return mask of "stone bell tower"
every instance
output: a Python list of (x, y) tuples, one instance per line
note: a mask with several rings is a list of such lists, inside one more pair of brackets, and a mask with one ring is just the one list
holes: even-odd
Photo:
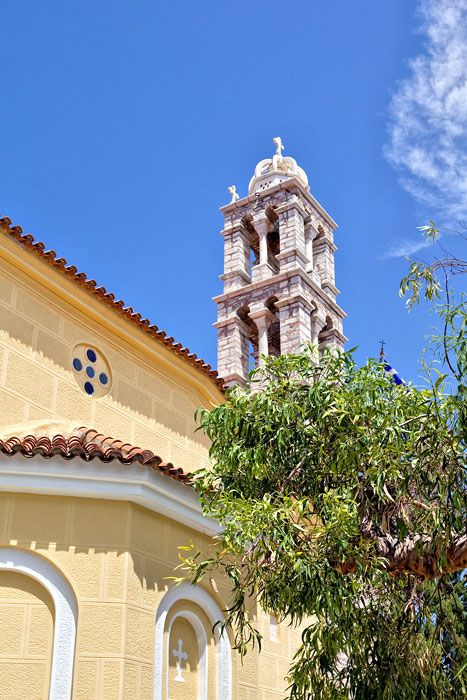
[(338, 226), (310, 193), (306, 174), (291, 157), (284, 157), (281, 138), (273, 139), (277, 151), (271, 158), (260, 161), (249, 184), (247, 197), (240, 199), (234, 186), (228, 188), (233, 198), (229, 204), (220, 208), (225, 218), (222, 234), (224, 238), (224, 292), (213, 299), (218, 305), (218, 321), (214, 324), (218, 331), (218, 372), (227, 385), (244, 384), (250, 369), (262, 361), (263, 356), (299, 352), (307, 342), (343, 347), (342, 321), (345, 314), (335, 301), (339, 290), (335, 287), (333, 230)]

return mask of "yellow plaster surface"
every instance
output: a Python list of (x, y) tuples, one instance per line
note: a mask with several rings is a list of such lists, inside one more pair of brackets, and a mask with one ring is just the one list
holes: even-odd
[[(3, 238), (0, 242), (0, 436), (67, 433), (83, 425), (155, 452), (164, 459), (188, 470), (208, 466), (208, 442), (196, 429), (194, 410), (201, 406), (209, 407), (223, 400), (222, 394), (206, 376), (19, 246)], [(78, 602), (78, 628), (73, 681), (73, 700), (153, 700), (155, 617), (159, 603), (172, 583), (167, 580), (179, 562), (178, 546), (192, 542), (208, 550), (210, 540), (173, 521), (128, 502), (0, 493), (0, 546), (12, 546), (37, 553), (53, 563), (70, 584)], [(10, 630), (0, 646), (0, 661), (6, 664), (0, 680), (0, 700), (40, 700), (47, 695), (54, 613), (43, 589), (33, 589), (29, 583), (8, 580), (0, 591), (0, 628)], [(233, 700), (273, 700), (282, 698), (285, 672), (298, 640), (298, 633), (283, 627), (277, 642), (269, 641), (268, 616), (257, 613), (263, 633), (264, 655), (248, 654), (242, 665), (233, 651)], [(113, 379), (109, 393), (98, 399), (85, 396), (76, 382), (71, 369), (72, 349), (79, 342), (99, 348), (110, 364)], [(208, 638), (209, 696), (214, 698), (216, 657), (213, 636), (203, 612), (198, 610)], [(194, 665), (184, 695), (179, 684), (171, 698), (195, 698), (198, 681)], [(193, 658), (196, 645), (187, 620), (175, 621), (173, 635), (184, 633)], [(222, 610), (228, 604), (225, 582), (217, 581), (217, 591), (207, 590)], [(195, 609), (191, 603), (181, 600), (168, 615), (167, 626), (178, 608)], [(6, 676), (10, 685), (2, 685)]]
[[(52, 496), (16, 494), (0, 494), (0, 546), (12, 546), (38, 553), (56, 566), (72, 587), (78, 603), (78, 629), (74, 671), (73, 700), (153, 700), (155, 617), (160, 600), (172, 584), (166, 577), (173, 574), (174, 563), (178, 557), (177, 546), (194, 541), (207, 552), (209, 539), (139, 506), (125, 502)], [(0, 599), (0, 623), (10, 628), (9, 653), (16, 655), (7, 670), (12, 683), (19, 683), (28, 672), (44, 678), (44, 668), (49, 668), (50, 654), (45, 661), (44, 639), (52, 638), (53, 618), (42, 591), (40, 599), (37, 590), (27, 589), (27, 596), (34, 594), (37, 608), (26, 619), (26, 605), (33, 606), (32, 598), (24, 598), (24, 589), (17, 585), (15, 590), (9, 578), (0, 590), (7, 591)], [(264, 652), (259, 656), (254, 652), (248, 653), (242, 665), (233, 651), (233, 699), (260, 700), (281, 695), (285, 687), (284, 678), (292, 653), (298, 642), (298, 632), (285, 627), (279, 629), (279, 643), (269, 641), (269, 616), (260, 613), (258, 622), (263, 633)], [(211, 627), (205, 613), (190, 601), (178, 601), (167, 615), (165, 640), (172, 620), (182, 610), (193, 610), (204, 627), (208, 643), (209, 697), (215, 697), (216, 654)], [(207, 590), (222, 610), (228, 604), (225, 582), (219, 580), (216, 587), (219, 594), (208, 585)], [(191, 698), (198, 680), (193, 675), (193, 682), (183, 686), (192, 694), (182, 695), (182, 684), (176, 685), (171, 698)], [(186, 639), (194, 659), (194, 643), (189, 622), (182, 620), (179, 625), (188, 625)], [(31, 657), (21, 667), (19, 651)], [(48, 630), (46, 636), (35, 634), (34, 626)], [(8, 698), (33, 698), (15, 694), (4, 697)], [(178, 622), (172, 636), (180, 634)]]
[(47, 591), (32, 578), (15, 572), (0, 571), (0, 699), (5, 700), (46, 700), (48, 696), (53, 636), (54, 614), (53, 603)]
[[(33, 423), (50, 421), (59, 433), (62, 425), (75, 428), (85, 425), (105, 434), (153, 451), (163, 459), (187, 470), (208, 466), (207, 454), (208, 442), (196, 429), (194, 413), (199, 406), (209, 406), (222, 401), (222, 394), (213, 383), (192, 366), (45, 264), (3, 237), (0, 242), (0, 435), (5, 436), (13, 429), (27, 435)], [(71, 366), (73, 348), (79, 343), (84, 343), (97, 348), (107, 360), (111, 368), (112, 380), (109, 393), (99, 398), (87, 396), (77, 384)]]

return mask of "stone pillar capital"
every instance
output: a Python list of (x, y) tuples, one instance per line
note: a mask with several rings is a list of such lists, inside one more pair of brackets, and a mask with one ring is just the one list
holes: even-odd
[(272, 224), (270, 220), (264, 212), (257, 212), (253, 217), (252, 224), (259, 235), (263, 231), (267, 233), (270, 228), (271, 228)]
[(318, 235), (318, 230), (314, 223), (309, 219), (304, 221), (305, 232), (306, 236), (311, 240), (314, 240)]
[(272, 321), (274, 320), (275, 316), (268, 308), (263, 306), (259, 308), (252, 306), (250, 311), (249, 316), (254, 322), (258, 329), (258, 330), (267, 329)]

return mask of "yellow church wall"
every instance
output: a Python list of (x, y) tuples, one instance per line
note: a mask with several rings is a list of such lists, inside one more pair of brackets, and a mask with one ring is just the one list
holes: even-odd
[[(222, 394), (209, 378), (75, 284), (55, 271), (48, 265), (7, 239), (2, 238), (0, 248), (0, 434), (5, 435), (19, 424), (26, 430), (40, 425), (52, 432), (55, 426), (90, 427), (108, 435), (153, 451), (165, 460), (189, 470), (207, 466), (208, 441), (196, 428), (194, 413), (199, 406), (208, 407), (222, 401)], [(88, 397), (76, 383), (71, 366), (73, 348), (79, 343), (86, 343), (102, 352), (111, 367), (112, 381), (109, 393), (101, 398)]]
[[(222, 401), (223, 395), (208, 377), (33, 255), (2, 236), (0, 243), (0, 436), (65, 433), (82, 425), (153, 451), (163, 459), (188, 470), (208, 466), (208, 443), (200, 432), (195, 432), (194, 410), (200, 406), (210, 407)], [(140, 506), (120, 501), (0, 493), (0, 544), (36, 552), (58, 568), (74, 590), (78, 605), (78, 627), (73, 686), (73, 700), (153, 700), (155, 614), (179, 560), (178, 546), (192, 541), (206, 549), (210, 541), (188, 528)], [(233, 651), (233, 700), (282, 700), (285, 685), (283, 680), (299, 639), (299, 631), (279, 626), (272, 636), (269, 615), (257, 611), (258, 625), (263, 635), (262, 654), (248, 653), (242, 664)], [(101, 351), (111, 367), (112, 381), (109, 393), (99, 399), (86, 396), (76, 382), (71, 367), (73, 347), (82, 342)], [(207, 591), (222, 609), (229, 597), (224, 582), (217, 581), (217, 592), (208, 585)], [(213, 639), (207, 631), (209, 668), (216, 666)], [(43, 657), (37, 660), (37, 673), (43, 673), (51, 659)], [(20, 623), (21, 640), (28, 639), (25, 624)], [(173, 700), (183, 696), (183, 687), (179, 685)], [(214, 696), (214, 679), (210, 676), (209, 693)]]
[(41, 585), (31, 578), (15, 572), (0, 571), (0, 698), (7, 700), (30, 700), (32, 691), (36, 700), (47, 700), (49, 693), (50, 668), (52, 653), (54, 614), (53, 603), (48, 593)]
[[(205, 549), (209, 548), (209, 539), (188, 528), (139, 506), (125, 502), (92, 499), (22, 494), (0, 494), (0, 546), (10, 546), (34, 552), (50, 561), (70, 583), (78, 603), (78, 627), (74, 671), (73, 700), (153, 700), (155, 627), (156, 612), (163, 596), (173, 583), (167, 580), (180, 560), (178, 546), (192, 542)], [(283, 627), (278, 628), (278, 641), (270, 641), (269, 616), (260, 612), (258, 623), (263, 633), (263, 651), (248, 653), (242, 664), (233, 650), (233, 700), (282, 700), (288, 663), (299, 640), (299, 631)], [(228, 591), (224, 581), (218, 580), (213, 588), (208, 583), (206, 590), (222, 610), (228, 602)], [(206, 618), (201, 615), (209, 641), (209, 667), (216, 667), (213, 640)], [(167, 622), (181, 609), (197, 610), (193, 603), (181, 601), (171, 609)], [(186, 700), (180, 685), (172, 700)], [(193, 687), (187, 684), (186, 688), (193, 694)], [(211, 678), (210, 693), (214, 692)]]

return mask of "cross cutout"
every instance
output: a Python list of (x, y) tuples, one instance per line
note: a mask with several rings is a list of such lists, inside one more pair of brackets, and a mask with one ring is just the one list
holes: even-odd
[(177, 666), (176, 664), (177, 675), (174, 680), (180, 682), (186, 682), (183, 676), (182, 667), (182, 661), (186, 661), (188, 658), (188, 653), (183, 651), (183, 640), (179, 638), (178, 643), (178, 649), (173, 649), (172, 652), (173, 656), (177, 658)]

